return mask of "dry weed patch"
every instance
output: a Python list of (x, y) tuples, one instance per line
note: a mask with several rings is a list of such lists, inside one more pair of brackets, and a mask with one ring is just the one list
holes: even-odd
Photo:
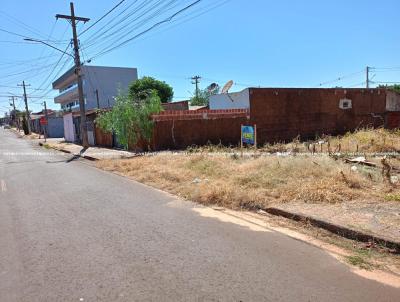
[(383, 201), (386, 197), (391, 199), (398, 194), (398, 189), (384, 182), (379, 169), (370, 169), (366, 172), (364, 166), (355, 172), (351, 170), (351, 166), (326, 155), (314, 156), (290, 156), (286, 157), (272, 156), (251, 157), (211, 156), (205, 153), (184, 153), (178, 154), (162, 153), (154, 156), (143, 156), (130, 159), (98, 161), (98, 166), (106, 170), (113, 171), (195, 201), (205, 204), (214, 204), (231, 208), (243, 208), (265, 207), (278, 203), (285, 203), (293, 201), (308, 203), (339, 203), (348, 200), (372, 200)]

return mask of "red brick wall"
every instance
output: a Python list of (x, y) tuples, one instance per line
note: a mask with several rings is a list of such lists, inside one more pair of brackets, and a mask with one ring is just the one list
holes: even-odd
[(385, 127), (388, 129), (395, 129), (400, 128), (400, 112), (388, 112), (386, 116), (386, 123)]
[(189, 101), (181, 101), (177, 102), (163, 103), (162, 106), (164, 110), (188, 110), (189, 108)]
[(192, 145), (204, 145), (210, 142), (214, 144), (220, 143), (227, 145), (231, 144), (236, 146), (240, 141), (240, 125), (248, 123), (249, 110), (237, 109), (235, 110), (213, 110), (191, 111), (165, 111), (158, 115), (152, 117), (155, 122), (153, 137), (153, 141), (152, 145), (154, 150), (176, 149), (184, 149)]
[[(258, 141), (261, 143), (293, 140), (299, 134), (302, 139), (313, 138), (317, 135), (328, 134), (339, 134), (354, 130), (359, 127), (372, 126), (384, 126), (384, 116), (386, 104), (386, 90), (372, 89), (297, 89), (250, 88), (250, 102), (251, 122), (257, 124)], [(352, 109), (339, 109), (339, 101), (344, 98), (352, 100)]]

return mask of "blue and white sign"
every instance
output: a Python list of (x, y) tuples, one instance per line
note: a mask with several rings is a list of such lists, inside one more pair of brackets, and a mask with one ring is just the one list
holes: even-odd
[(242, 128), (241, 131), (242, 135), (241, 139), (243, 144), (254, 145), (255, 143), (255, 134), (254, 127), (252, 126), (243, 126), (242, 124)]

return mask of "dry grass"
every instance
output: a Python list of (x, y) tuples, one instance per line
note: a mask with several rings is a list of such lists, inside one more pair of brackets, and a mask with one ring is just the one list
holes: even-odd
[(350, 200), (372, 200), (383, 201), (388, 195), (395, 196), (400, 193), (397, 188), (385, 182), (380, 170), (360, 166), (356, 172), (351, 171), (350, 166), (326, 155), (314, 156), (293, 156), (289, 157), (267, 156), (242, 158), (235, 156), (230, 156), (206, 154), (179, 154), (163, 153), (152, 156), (145, 156), (122, 160), (106, 160), (98, 162), (98, 166), (106, 170), (113, 171), (180, 196), (205, 204), (213, 204), (235, 209), (264, 207), (277, 203), (283, 203), (292, 201), (310, 203), (338, 203)]
[(400, 151), (400, 130), (389, 130), (381, 128), (379, 129), (362, 129), (357, 131), (353, 133), (348, 133), (342, 137), (336, 137), (331, 139), (331, 143), (335, 146), (341, 143), (342, 150), (349, 152), (356, 152), (358, 147), (359, 152), (373, 153), (396, 152)]
[[(335, 153), (339, 152), (344, 153), (354, 153), (358, 152), (363, 154), (400, 152), (400, 130), (390, 130), (382, 128), (375, 129), (365, 128), (353, 132), (349, 132), (341, 136), (325, 136), (318, 137), (314, 140), (306, 141), (301, 142), (298, 137), (289, 143), (280, 142), (272, 144), (266, 144), (257, 150), (260, 152), (273, 153), (283, 153), (287, 152), (296, 153)], [(203, 153), (240, 152), (238, 146), (210, 145), (203, 146), (192, 146), (187, 149), (187, 153)]]

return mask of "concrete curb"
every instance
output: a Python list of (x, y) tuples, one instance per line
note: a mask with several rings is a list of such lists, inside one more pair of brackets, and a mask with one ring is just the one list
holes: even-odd
[[(56, 147), (49, 146), (51, 149), (65, 153), (69, 154), (73, 154), (74, 156), (77, 156), (91, 161), (95, 161), (99, 160), (97, 158), (85, 155), (75, 154), (72, 153), (71, 151), (59, 148), (54, 148)], [(39, 141), (39, 146), (44, 146), (44, 143), (40, 142)]]
[(400, 243), (389, 239), (372, 235), (355, 230), (328, 222), (308, 216), (296, 213), (289, 212), (281, 209), (270, 207), (271, 208), (260, 209), (272, 215), (284, 217), (296, 221), (302, 221), (307, 222), (316, 227), (321, 228), (348, 239), (356, 240), (362, 242), (372, 242), (380, 245), (387, 248), (394, 250), (396, 254), (400, 254)]

